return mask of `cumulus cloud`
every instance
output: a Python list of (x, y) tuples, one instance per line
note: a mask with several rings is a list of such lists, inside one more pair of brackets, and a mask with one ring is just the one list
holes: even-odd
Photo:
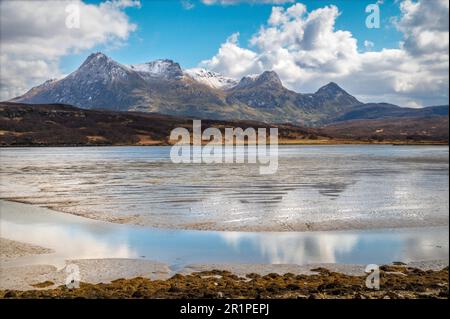
[[(1, 1), (0, 6), (0, 29), (1, 43), (0, 59), (2, 67), (0, 89), (0, 100), (8, 99), (23, 93), (32, 86), (39, 84), (50, 78), (60, 77), (59, 62), (62, 56), (94, 48), (98, 45), (119, 45), (129, 37), (130, 33), (136, 30), (137, 26), (129, 21), (124, 9), (130, 7), (140, 7), (140, 2), (135, 0), (123, 0), (107, 1), (97, 5), (87, 4), (78, 0), (68, 1)], [(70, 8), (79, 7), (79, 28), (68, 28), (65, 23), (69, 15), (73, 13)]]
[(267, 22), (250, 40), (250, 49), (239, 46), (236, 33), (225, 42), (214, 57), (201, 63), (205, 67), (232, 77), (239, 78), (251, 71), (266, 70), (273, 70), (277, 72), (286, 86), (299, 92), (311, 92), (327, 82), (336, 81), (361, 99), (367, 101), (387, 101), (405, 106), (429, 105), (433, 104), (448, 103), (448, 47), (448, 18), (449, 6), (447, 0), (421, 0), (417, 1), (405, 0), (400, 2), (401, 16), (396, 19), (395, 24), (397, 28), (403, 35), (403, 39), (398, 48), (384, 49), (372, 52), (373, 43), (365, 40), (363, 50), (359, 50), (358, 42), (351, 32), (344, 30), (336, 30), (335, 23), (341, 13), (336, 6), (326, 6), (309, 12), (304, 4), (297, 3), (287, 8), (274, 6)]
[[(258, 56), (255, 52), (240, 47), (238, 41), (239, 33), (234, 33), (222, 44), (217, 53), (212, 59), (202, 62), (206, 66), (211, 69), (224, 71), (225, 69), (227, 75), (235, 78), (250, 74), (262, 72), (263, 68)], [(239, 64), (235, 62), (239, 60)]]
[(437, 0), (414, 2), (410, 0), (406, 0), (401, 3), (400, 7), (402, 14), (401, 19), (396, 19), (395, 23), (397, 27), (404, 35), (403, 47), (411, 54), (416, 56), (433, 53), (442, 53), (448, 51), (449, 45), (448, 30), (449, 20), (449, 2), (446, 0)]

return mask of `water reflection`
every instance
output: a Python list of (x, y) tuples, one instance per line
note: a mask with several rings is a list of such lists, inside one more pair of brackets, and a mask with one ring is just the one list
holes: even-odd
[(384, 263), (398, 260), (404, 261), (448, 259), (448, 227), (391, 230), (287, 233), (212, 232), (161, 230), (143, 227), (106, 223), (54, 212), (47, 209), (16, 203), (0, 201), (1, 214), (0, 231), (2, 237), (34, 244), (54, 249), (55, 254), (26, 258), (27, 262), (56, 264), (61, 265), (65, 259), (104, 258), (142, 258), (160, 261), (179, 267), (194, 263), (262, 263), (285, 264), (332, 263)]
[(305, 235), (297, 233), (269, 233), (262, 236), (253, 234), (243, 234), (235, 232), (236, 233), (225, 233), (220, 236), (234, 249), (238, 251), (244, 247), (246, 242), (253, 246), (255, 250), (259, 251), (260, 255), (271, 263), (276, 264), (297, 264), (320, 263), (333, 263), (337, 262), (337, 255), (344, 254), (350, 254), (354, 249), (358, 242), (358, 236), (353, 234), (342, 234), (310, 233)]
[[(2, 219), (0, 228), (2, 236), (10, 239), (42, 246), (50, 248), (56, 252), (51, 256), (52, 260), (75, 259), (108, 258), (136, 258), (139, 256), (137, 251), (129, 246), (127, 238), (122, 236), (117, 232), (106, 234), (92, 232), (93, 228), (80, 229), (75, 224), (73, 229), (56, 224), (39, 224), (35, 226), (30, 224), (26, 225), (13, 223)], [(114, 236), (114, 239), (110, 235)]]

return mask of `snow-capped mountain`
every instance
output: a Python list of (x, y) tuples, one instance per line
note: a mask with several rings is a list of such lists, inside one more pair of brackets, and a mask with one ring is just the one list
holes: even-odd
[(167, 59), (158, 60), (142, 64), (126, 65), (118, 63), (101, 52), (90, 54), (77, 70), (60, 80), (50, 80), (33, 88), (22, 96), (12, 99), (13, 102), (32, 103), (62, 103), (90, 109), (95, 108), (128, 111), (156, 112), (165, 114), (213, 119), (244, 119), (271, 122), (295, 122), (305, 124), (320, 123), (352, 107), (361, 103), (334, 83), (330, 83), (312, 94), (300, 94), (285, 88), (277, 74), (272, 71), (266, 71), (259, 75), (250, 75), (243, 78), (238, 82), (220, 74), (199, 68), (183, 70), (178, 63)]
[(129, 71), (127, 67), (113, 60), (101, 52), (96, 52), (98, 53), (91, 54), (78, 69), (74, 72), (68, 75), (66, 79), (84, 77), (85, 80), (90, 81), (96, 81), (100, 80), (106, 83), (106, 82), (122, 80), (135, 75)]
[(238, 82), (232, 78), (226, 77), (218, 73), (214, 72), (201, 68), (193, 68), (191, 69), (186, 69), (184, 72), (185, 74), (195, 80), (212, 88), (219, 89), (228, 89), (238, 84)]
[(139, 96), (134, 95), (133, 91), (137, 88), (145, 86), (145, 80), (135, 72), (108, 57), (100, 52), (89, 55), (88, 57), (78, 69), (62, 79), (45, 83), (32, 89), (21, 97), (13, 99), (13, 101), (32, 103), (61, 103), (88, 108), (105, 108), (117, 110), (125, 110), (141, 100)]
[(139, 73), (143, 77), (147, 79), (155, 78), (172, 79), (179, 79), (183, 76), (183, 72), (179, 64), (171, 60), (165, 59), (157, 60), (141, 64), (128, 65), (130, 69)]

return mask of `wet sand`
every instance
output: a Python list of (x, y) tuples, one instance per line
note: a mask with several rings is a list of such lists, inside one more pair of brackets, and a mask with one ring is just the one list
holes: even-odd
[(96, 284), (101, 283), (109, 283), (119, 278), (129, 278), (142, 277), (149, 278), (153, 280), (160, 279), (167, 279), (170, 275), (170, 268), (165, 264), (152, 261), (129, 259), (86, 259), (84, 260), (67, 260), (64, 267), (59, 269), (52, 265), (33, 265), (11, 266), (0, 265), (0, 290), (30, 290), (42, 288), (55, 288), (61, 285), (65, 285), (67, 277), (73, 272), (74, 266), (78, 267), (81, 280), (86, 283)]
[(0, 257), (2, 261), (10, 260), (15, 258), (27, 256), (32, 255), (53, 253), (54, 251), (51, 249), (42, 247), (35, 245), (7, 239), (3, 238), (0, 238)]
[(439, 146), (415, 146), (399, 147), (383, 145), (334, 146), (280, 146), (278, 172), (272, 175), (259, 175), (259, 165), (242, 164), (178, 165), (170, 162), (169, 147), (45, 148), (23, 148), (5, 149), (0, 160), (0, 192), (3, 199), (32, 204), (69, 214), (110, 222), (168, 229), (268, 232), (312, 231), (439, 226), (448, 226), (448, 148)]

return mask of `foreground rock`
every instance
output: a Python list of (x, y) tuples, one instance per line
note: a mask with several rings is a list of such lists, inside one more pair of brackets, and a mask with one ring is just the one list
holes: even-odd
[[(255, 273), (240, 277), (230, 272), (217, 270), (200, 272), (187, 275), (178, 274), (169, 279), (163, 280), (152, 280), (141, 277), (130, 279), (119, 279), (107, 284), (93, 284), (81, 283), (78, 289), (69, 289), (65, 286), (60, 286), (55, 289), (47, 289), (24, 291), (6, 290), (0, 291), (0, 297), (5, 298), (172, 298), (286, 298), (333, 299), (337, 298), (354, 299), (406, 299), (429, 298), (448, 298), (448, 267), (441, 270), (423, 270), (403, 265), (389, 265), (380, 267), (380, 290), (372, 290), (365, 287), (366, 276), (351, 275), (330, 271), (324, 268), (311, 269), (316, 273), (311, 275), (296, 275), (289, 273), (282, 275), (272, 273), (262, 276)], [(42, 287), (52, 283), (42, 282)], [(39, 288), (39, 284), (34, 287)]]

